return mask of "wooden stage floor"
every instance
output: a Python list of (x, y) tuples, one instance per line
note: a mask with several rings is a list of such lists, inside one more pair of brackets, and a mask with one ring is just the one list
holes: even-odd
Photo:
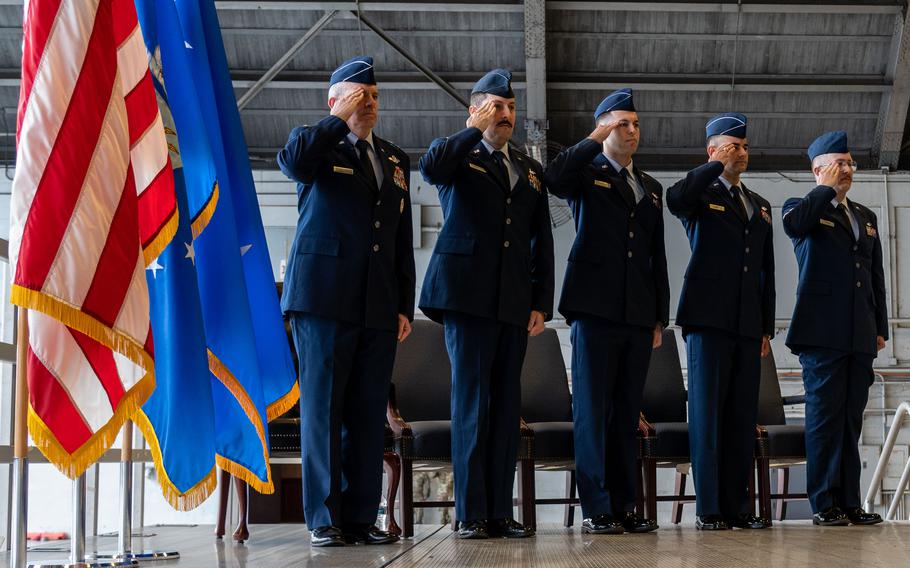
[[(416, 537), (390, 546), (355, 546), (326, 549), (308, 547), (308, 533), (302, 525), (251, 525), (251, 540), (242, 546), (214, 539), (212, 525), (145, 527), (142, 539), (134, 538), (134, 549), (141, 543), (148, 549), (180, 551), (181, 559), (169, 561), (147, 562), (143, 566), (177, 567), (274, 568), (289, 567), (350, 568), (354, 567), (429, 568), (469, 567), (475, 568), (576, 567), (761, 567), (776, 568), (805, 566), (883, 568), (910, 567), (910, 523), (902, 522), (866, 527), (813, 527), (809, 521), (776, 522), (773, 529), (754, 531), (699, 532), (692, 526), (666, 526), (655, 533), (640, 535), (596, 536), (582, 535), (578, 528), (568, 529), (555, 525), (541, 526), (536, 538), (521, 540), (462, 541), (455, 538), (449, 527), (419, 525)], [(29, 553), (29, 562), (46, 562), (67, 558), (67, 541), (52, 543), (36, 543)], [(116, 537), (90, 538), (86, 549), (93, 552), (97, 542), (104, 550), (116, 547)], [(0, 564), (7, 565), (10, 557), (4, 552), (0, 557)]]

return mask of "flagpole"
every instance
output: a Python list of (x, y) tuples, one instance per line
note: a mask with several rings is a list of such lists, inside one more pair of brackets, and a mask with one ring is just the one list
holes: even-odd
[(27, 425), (26, 421), (28, 404), (27, 363), (28, 333), (27, 309), (19, 307), (17, 311), (17, 351), (15, 397), (13, 467), (13, 531), (10, 568), (25, 568), (27, 549), (26, 532), (27, 518), (28, 464)]

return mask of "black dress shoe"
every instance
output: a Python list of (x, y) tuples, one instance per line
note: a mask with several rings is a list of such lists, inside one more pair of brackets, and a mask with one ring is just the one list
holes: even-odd
[(841, 526), (849, 524), (849, 520), (844, 512), (835, 505), (813, 515), (813, 525), (830, 526)]
[(695, 525), (697, 530), (728, 530), (730, 527), (724, 519), (719, 515), (708, 515), (704, 516), (697, 516)]
[(484, 520), (476, 520), (474, 521), (460, 522), (457, 537), (460, 539), (486, 539), (490, 537), (487, 527), (487, 522)]
[(727, 520), (727, 524), (731, 527), (746, 529), (763, 529), (771, 527), (772, 524), (770, 520), (747, 513), (743, 513)]
[(394, 543), (400, 540), (398, 536), (389, 532), (384, 531), (373, 525), (367, 525), (363, 526), (352, 526), (344, 527), (343, 532), (344, 539), (347, 544), (357, 544), (378, 545)]
[(311, 530), (311, 546), (316, 547), (326, 547), (345, 546), (345, 540), (344, 535), (340, 528), (333, 526), (322, 526)]
[(655, 520), (650, 519), (646, 519), (632, 512), (625, 512), (621, 518), (621, 524), (626, 532), (635, 533), (644, 533), (653, 531), (659, 528)]
[(525, 538), (534, 536), (535, 532), (532, 527), (525, 526), (510, 518), (506, 519), (499, 519), (491, 520), (488, 524), (487, 530), (490, 537), (519, 538)]
[(883, 520), (879, 514), (875, 513), (868, 513), (863, 509), (859, 507), (846, 509), (844, 512), (849, 521), (855, 525), (871, 525), (881, 523)]
[(582, 527), (582, 533), (593, 534), (622, 534), (625, 530), (622, 522), (616, 519), (611, 515), (603, 514), (588, 518), (583, 520)]

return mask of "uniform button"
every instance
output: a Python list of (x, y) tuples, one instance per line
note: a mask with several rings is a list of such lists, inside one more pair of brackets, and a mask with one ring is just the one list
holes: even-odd
[(510, 247), (510, 243), (509, 241), (505, 241), (503, 246), (506, 248), (508, 248)]
[(375, 204), (376, 206), (380, 206), (381, 204), (381, 200), (377, 200)]
[(859, 267), (861, 266), (859, 262), (857, 262), (856, 264), (855, 262), (855, 267), (857, 268), (861, 268)]
[(750, 234), (748, 229), (747, 229), (744, 231), (745, 235), (749, 235)]
[(634, 232), (630, 231), (629, 234), (629, 239), (634, 238)]
[(633, 253), (634, 252), (630, 251), (629, 250), (627, 254), (628, 258), (632, 258), (633, 257)]
[(854, 245), (852, 250), (855, 251), (859, 250), (858, 249), (858, 245)]
[(509, 225), (513, 222), (512, 221), (511, 218), (506, 218), (506, 224)]
[(375, 221), (374, 222), (374, 226), (377, 230), (378, 229), (381, 227), (381, 222), (377, 220)]
[(744, 272), (748, 272), (748, 266), (744, 266), (743, 269)]
[(747, 255), (750, 251), (750, 248), (749, 247), (745, 247), (745, 252)]
[(381, 247), (377, 244), (374, 244), (372, 248), (373, 252), (379, 252), (380, 248)]
[(630, 215), (630, 218), (635, 218), (635, 214), (633, 211)]
[(861, 282), (859, 281), (856, 282), (856, 287), (859, 288), (861, 287)]
[(506, 201), (507, 204), (511, 204), (512, 200), (511, 198), (507, 198)]

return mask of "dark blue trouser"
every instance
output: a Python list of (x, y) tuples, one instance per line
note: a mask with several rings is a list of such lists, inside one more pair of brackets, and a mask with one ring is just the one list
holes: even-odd
[(723, 331), (702, 328), (688, 331), (686, 338), (688, 361), (688, 413), (690, 446), (696, 495), (696, 512), (697, 516), (720, 515), (727, 518), (752, 511), (748, 488), (753, 469), (755, 434), (760, 378), (760, 340), (732, 334)]
[(817, 513), (834, 505), (844, 509), (861, 506), (860, 483), (861, 464), (858, 447), (863, 421), (863, 414), (868, 398), (868, 390), (874, 379), (872, 367), (874, 356), (814, 347), (803, 349), (799, 356), (803, 371), (803, 378), (806, 394), (806, 410), (805, 414), (807, 465), (807, 489), (812, 510)]
[(574, 433), (577, 484), (583, 515), (586, 519), (601, 514), (620, 515), (635, 508), (636, 478), (641, 476), (636, 467), (637, 453), (637, 432), (643, 392), (652, 349), (653, 329), (615, 324), (594, 316), (582, 316), (571, 323)]
[(456, 312), (446, 312), (444, 319), (446, 344), (452, 368), (452, 455), (454, 475), (456, 519), (463, 522), (478, 520), (512, 518), (512, 497), (520, 430), (520, 409), (521, 399), (520, 376), (527, 344), (527, 329), (516, 326)]
[(337, 526), (375, 523), (381, 496), (385, 414), (397, 342), (396, 331), (378, 330), (303, 313), (291, 312), (290, 319), (300, 365), (300, 390), (302, 473), (304, 514), (310, 529), (331, 525)]

